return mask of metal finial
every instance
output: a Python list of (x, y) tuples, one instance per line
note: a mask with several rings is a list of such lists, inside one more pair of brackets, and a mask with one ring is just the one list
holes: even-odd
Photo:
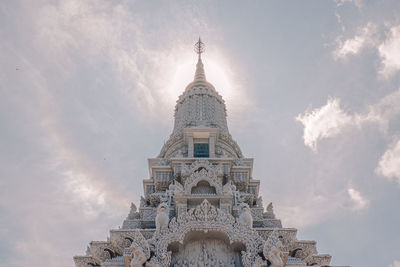
[(203, 42), (201, 41), (200, 36), (198, 42), (194, 45), (195, 47), (195, 51), (200, 57), (200, 54), (204, 52), (205, 48), (205, 46)]

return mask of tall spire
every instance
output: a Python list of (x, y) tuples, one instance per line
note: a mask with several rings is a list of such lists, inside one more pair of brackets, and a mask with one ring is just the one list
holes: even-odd
[(205, 48), (205, 46), (200, 37), (197, 43), (195, 45), (195, 51), (198, 55), (198, 61), (196, 66), (196, 70), (194, 78), (194, 81), (205, 81), (206, 79), (205, 75), (204, 68), (201, 58), (201, 54), (204, 52)]

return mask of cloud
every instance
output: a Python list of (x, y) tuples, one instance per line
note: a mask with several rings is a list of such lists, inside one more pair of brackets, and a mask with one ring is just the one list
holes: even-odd
[(352, 3), (359, 8), (361, 8), (363, 4), (363, 0), (335, 0), (335, 3), (336, 1), (338, 7), (344, 5), (346, 3)]
[(307, 111), (303, 114), (299, 114), (295, 119), (303, 124), (304, 128), (303, 138), (305, 145), (310, 147), (313, 151), (317, 151), (317, 142), (322, 139), (332, 137), (340, 133), (343, 127), (352, 122), (352, 117), (342, 110), (340, 106), (340, 100), (336, 98), (329, 98), (326, 105), (311, 111)]
[(352, 206), (353, 210), (360, 211), (364, 210), (368, 208), (370, 204), (370, 202), (366, 197), (362, 196), (360, 192), (355, 189), (350, 187), (347, 192), (351, 199), (353, 205)]
[(378, 165), (376, 169), (376, 173), (388, 179), (388, 180), (392, 180), (397, 181), (400, 185), (400, 139), (399, 139), (391, 145), (389, 147), (382, 156), (379, 161)]
[[(367, 197), (362, 195), (359, 191), (350, 186), (346, 189), (341, 189), (337, 191), (318, 192), (316, 187), (297, 200), (282, 200), (281, 205), (276, 210), (277, 215), (282, 220), (286, 227), (299, 227), (301, 228), (309, 226), (330, 218), (333, 214), (338, 215), (350, 211), (356, 211), (360, 212), (370, 208), (370, 201)], [(327, 181), (325, 186), (331, 182)], [(293, 201), (296, 203), (289, 203)]]
[(333, 52), (333, 56), (335, 60), (342, 59), (347, 59), (349, 55), (353, 55), (357, 54), (362, 51), (363, 48), (367, 46), (372, 46), (376, 44), (377, 39), (376, 41), (377, 26), (370, 22), (367, 25), (357, 30), (358, 34), (351, 38), (346, 40), (342, 40), (343, 36), (339, 36), (336, 40), (338, 45), (337, 49)]
[(296, 120), (302, 123), (304, 128), (303, 135), (304, 144), (309, 147), (315, 152), (317, 151), (317, 145), (319, 141), (328, 138), (334, 137), (342, 133), (345, 128), (351, 126), (359, 128), (368, 123), (377, 125), (382, 132), (386, 133), (390, 120), (397, 116), (400, 112), (400, 88), (382, 98), (378, 102), (367, 107), (365, 112), (351, 114), (343, 110), (340, 106), (340, 99), (336, 98), (328, 98), (327, 103), (322, 107), (311, 110), (312, 111), (307, 110), (302, 114), (297, 115)]
[[(350, 38), (346, 39), (341, 35), (336, 38), (336, 43), (337, 47), (333, 52), (333, 58), (336, 60), (344, 60), (348, 59), (350, 55), (358, 55), (363, 49), (368, 48), (376, 50), (379, 56), (381, 66), (378, 72), (383, 78), (391, 78), (396, 72), (400, 70), (400, 25), (393, 25), (393, 23), (378, 24), (369, 22), (364, 26), (357, 28), (357, 34)], [(339, 13), (335, 13), (338, 21), (341, 26), (343, 31), (346, 30)], [(384, 38), (381, 38), (383, 34)]]
[[(108, 74), (110, 79), (114, 79), (116, 93), (124, 96), (125, 105), (135, 112), (141, 114), (143, 119), (152, 119), (169, 126), (173, 117), (173, 107), (178, 96), (182, 93), (194, 74), (195, 69), (196, 57), (192, 49), (192, 43), (199, 32), (207, 32), (211, 37), (218, 36), (217, 28), (210, 29), (205, 20), (201, 21), (195, 16), (190, 16), (194, 11), (190, 8), (185, 16), (176, 16), (176, 11), (173, 5), (164, 8), (164, 12), (170, 15), (170, 19), (164, 22), (165, 16), (136, 16), (136, 12), (129, 5), (126, 1), (111, 2), (107, 1), (85, 1), (72, 0), (62, 1), (57, 4), (47, 4), (38, 11), (39, 17), (35, 24), (36, 33), (35, 44), (42, 48), (46, 48), (46, 59), (53, 64), (59, 65), (63, 72), (74, 72), (80, 59), (77, 55), (85, 55), (86, 64), (96, 69), (100, 65), (106, 65), (110, 70)], [(208, 45), (204, 59), (207, 77), (212, 77), (214, 69), (207, 65), (207, 60), (213, 61), (224, 73), (219, 73), (216, 80), (210, 79), (217, 89), (226, 96), (221, 88), (227, 88), (232, 92), (229, 98), (225, 99), (234, 108), (246, 108), (236, 103), (250, 103), (245, 90), (240, 90), (241, 85), (237, 79), (231, 63), (224, 55), (223, 49), (215, 45)], [(180, 76), (176, 82), (171, 80), (183, 65), (189, 69), (190, 75)], [(230, 82), (220, 83), (222, 75)], [(143, 30), (146, 26), (150, 26), (152, 31), (147, 32)], [(166, 120), (163, 116), (167, 112), (171, 113)], [(160, 26), (155, 29), (153, 24)], [(163, 27), (167, 22), (169, 27)], [(61, 58), (64, 63), (60, 65)]]
[(382, 76), (388, 78), (399, 70), (400, 70), (400, 25), (398, 26), (394, 26), (390, 28), (387, 38), (384, 42), (379, 45), (378, 49), (381, 60), (382, 66), (380, 73)]
[(282, 220), (284, 227), (291, 227), (302, 228), (319, 223), (334, 214), (340, 214), (348, 206), (346, 194), (342, 191), (336, 192), (331, 192), (331, 194), (323, 194), (315, 192), (311, 192), (307, 191), (307, 194), (300, 198), (289, 200), (287, 199), (281, 200), (281, 205), (277, 206), (276, 212), (278, 217)]

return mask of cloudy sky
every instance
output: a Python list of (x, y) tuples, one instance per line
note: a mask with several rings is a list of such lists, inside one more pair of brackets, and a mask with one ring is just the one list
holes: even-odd
[(271, 201), (284, 226), (299, 228), (298, 239), (316, 240), (319, 252), (333, 255), (332, 264), (359, 267), (400, 267), (400, 0), (254, 1), (199, 1), (49, 0), (5, 0), (0, 3), (0, 254), (1, 266), (16, 267), (29, 266), (58, 267), (73, 266), (72, 255), (83, 254), (90, 240), (106, 240), (109, 228), (118, 228), (129, 211), (130, 202), (138, 203), (143, 190), (141, 181), (148, 177), (147, 158), (156, 157), (172, 130), (175, 100), (193, 78), (196, 59), (192, 46), (200, 34), (206, 44), (204, 61), (207, 78), (223, 96), (227, 103), (230, 132), (240, 145), (245, 156), (255, 158), (254, 178), (261, 180), (261, 190), (265, 204)]

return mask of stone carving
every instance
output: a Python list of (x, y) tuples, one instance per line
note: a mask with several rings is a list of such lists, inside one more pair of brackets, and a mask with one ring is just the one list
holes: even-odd
[(240, 257), (238, 252), (233, 252), (229, 249), (227, 244), (220, 240), (209, 240), (205, 241), (201, 241), (195, 242), (188, 244), (188, 251), (183, 251), (186, 253), (181, 253), (177, 256), (173, 258), (171, 266), (175, 267), (200, 266), (215, 266), (234, 267), (239, 265)]
[(161, 191), (157, 192), (147, 195), (146, 199), (149, 204), (153, 207), (157, 207), (160, 203), (168, 201), (169, 197), (167, 193), (167, 192), (166, 192)]
[(127, 219), (131, 220), (136, 219), (139, 217), (139, 213), (137, 213), (137, 208), (135, 204), (133, 203), (131, 203), (130, 211), (128, 215)]
[(262, 205), (263, 201), (261, 196), (257, 198), (256, 199), (256, 205), (254, 206), (259, 207), (263, 207), (263, 203)]
[(243, 191), (238, 191), (238, 195), (237, 193), (238, 198), (238, 202), (241, 203), (245, 203), (249, 204), (249, 205), (253, 203), (254, 197), (254, 195), (249, 193), (241, 192)]
[(156, 227), (156, 231), (160, 231), (168, 228), (169, 216), (169, 208), (167, 204), (166, 203), (162, 203), (158, 206), (157, 210), (157, 214), (155, 220)]
[(249, 207), (247, 204), (242, 204), (241, 207), (241, 212), (239, 218), (239, 223), (250, 228), (254, 227), (253, 226), (253, 219), (250, 208)]
[(235, 221), (233, 216), (218, 209), (213, 206), (205, 199), (197, 208), (190, 209), (187, 213), (183, 213), (171, 220), (168, 231), (161, 233), (158, 230), (149, 242), (154, 249), (154, 255), (150, 260), (147, 266), (161, 266), (166, 267), (170, 265), (171, 261), (171, 251), (167, 251), (168, 245), (174, 242), (178, 242), (182, 244), (187, 233), (194, 231), (201, 231), (206, 233), (210, 231), (214, 231), (226, 235), (230, 243), (237, 243), (244, 244), (246, 251), (242, 251), (242, 262), (244, 267), (251, 267), (260, 256), (258, 254), (261, 250), (264, 243), (256, 231)]
[(264, 257), (268, 259), (271, 263), (270, 267), (284, 267), (284, 264), (283, 259), (285, 255), (282, 252), (283, 246), (278, 236), (278, 231), (274, 230), (269, 237), (266, 242), (265, 242), (263, 251)]
[(73, 258), (76, 267), (81, 267), (94, 266), (96, 265), (96, 261), (91, 257), (93, 256), (76, 256)]
[(205, 169), (210, 172), (215, 172), (215, 173), (217, 176), (219, 171), (220, 170), (216, 171), (217, 167), (213, 166), (208, 160), (204, 159), (197, 159), (190, 165), (189, 166), (184, 164), (182, 166), (182, 175), (185, 176), (189, 176), (200, 169), (204, 168)]
[(296, 240), (298, 241), (294, 242), (293, 246), (290, 250), (291, 252), (291, 256), (302, 259), (306, 262), (311, 261), (311, 257), (316, 254), (317, 254), (316, 246), (316, 242), (314, 241), (310, 241)]
[(207, 170), (203, 167), (201, 170), (193, 172), (190, 176), (185, 182), (184, 188), (185, 192), (185, 194), (190, 195), (192, 187), (196, 186), (200, 181), (206, 181), (210, 184), (209, 185), (215, 188), (217, 194), (220, 195), (222, 194), (222, 184), (220, 179), (218, 179), (218, 178), (213, 170)]
[(139, 267), (143, 265), (147, 260), (150, 256), (150, 249), (147, 241), (140, 232), (141, 231), (137, 230), (135, 231), (129, 235), (131, 240), (131, 242), (130, 246), (124, 249), (123, 253), (125, 265), (127, 267)]
[(108, 259), (114, 258), (115, 254), (114, 249), (109, 241), (92, 241), (90, 244), (90, 254), (96, 262), (102, 262)]
[(237, 188), (233, 186), (235, 185), (232, 185), (231, 181), (228, 181), (224, 186), (223, 184), (222, 193), (224, 195), (234, 196), (233, 195), (233, 191)]
[(264, 213), (264, 218), (273, 219), (275, 219), (275, 215), (273, 210), (273, 206), (272, 202), (268, 204), (267, 209), (267, 211), (268, 212)]
[(145, 208), (141, 208), (140, 211), (140, 217), (142, 221), (154, 221), (157, 214), (157, 208), (153, 207), (147, 207)]
[(179, 182), (175, 181), (174, 184), (175, 182), (175, 195), (183, 195), (184, 193), (184, 187)]
[(331, 256), (327, 254), (317, 254), (319, 255), (314, 255), (312, 256), (312, 260), (307, 263), (310, 265), (314, 265), (327, 266), (329, 265), (331, 260)]
[(140, 208), (149, 206), (146, 200), (143, 196), (141, 196), (140, 201)]

